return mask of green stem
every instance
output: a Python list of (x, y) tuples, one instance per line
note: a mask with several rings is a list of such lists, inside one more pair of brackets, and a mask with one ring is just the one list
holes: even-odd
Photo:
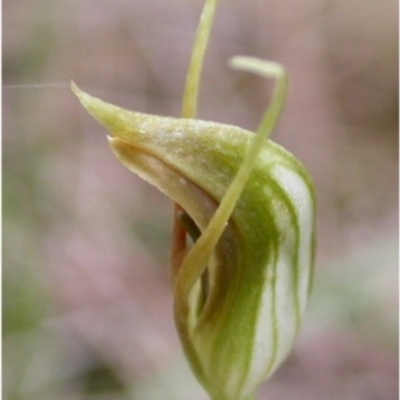
[(182, 118), (196, 118), (201, 76), (204, 62), (204, 58), (208, 43), (218, 0), (207, 0), (203, 9), (199, 25), (197, 30), (189, 67), (187, 75), (182, 108)]
[(259, 154), (262, 148), (262, 144), (269, 136), (275, 127), (285, 103), (288, 83), (287, 71), (279, 64), (248, 57), (236, 57), (231, 60), (231, 66), (243, 70), (256, 73), (263, 76), (275, 78), (277, 83), (269, 107), (263, 117), (257, 134), (251, 142), (237, 173), (229, 186), (218, 207), (206, 228), (196, 243), (187, 254), (183, 261), (176, 280), (175, 295), (178, 300), (178, 315), (184, 315), (187, 311), (187, 299), (194, 284), (204, 271), (215, 247), (225, 228), (227, 223), (242, 192)]

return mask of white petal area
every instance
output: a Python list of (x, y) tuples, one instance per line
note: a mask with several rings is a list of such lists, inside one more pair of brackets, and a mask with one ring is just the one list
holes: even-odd
[[(281, 240), (275, 262), (265, 266), (265, 278), (262, 298), (261, 298), (255, 335), (254, 352), (249, 373), (243, 389), (255, 387), (263, 380), (270, 376), (291, 350), (298, 331), (302, 316), (308, 299), (310, 276), (313, 259), (314, 209), (314, 200), (308, 185), (303, 176), (284, 165), (279, 164), (274, 167), (272, 174), (276, 181), (287, 195), (293, 207), (297, 224), (293, 220), (293, 214), (281, 212), (283, 203), (271, 205), (275, 208), (276, 222), (281, 235)], [(266, 188), (266, 193), (270, 190)]]
[(298, 317), (296, 307), (296, 295), (294, 289), (294, 276), (293, 255), (296, 237), (296, 233), (294, 229), (289, 229), (283, 237), (278, 256), (278, 260), (276, 264), (275, 283), (275, 304), (277, 340), (276, 347), (276, 354), (274, 362), (265, 373), (268, 377), (277, 367), (287, 355), (291, 349), (297, 332), (298, 322)]
[(265, 266), (265, 275), (263, 292), (259, 307), (252, 361), (250, 371), (246, 381), (246, 386), (253, 388), (271, 374), (291, 349), (296, 333), (297, 320), (295, 302), (293, 271), (293, 251), (295, 244), (295, 230), (291, 228), (290, 218), (288, 214), (283, 215), (281, 210), (275, 214), (281, 216), (276, 221), (280, 231), (285, 233), (282, 238), (275, 260)]
[(272, 281), (274, 278), (273, 269), (274, 267), (271, 262), (266, 268), (266, 274), (264, 284), (263, 293), (258, 312), (258, 316), (254, 342), (252, 359), (250, 369), (243, 388), (244, 391), (251, 390), (259, 384), (264, 378), (266, 367), (272, 362), (275, 357), (274, 342), (274, 307), (273, 288)]
[(299, 234), (298, 257), (298, 267), (297, 288), (298, 304), (300, 313), (303, 314), (308, 299), (309, 291), (310, 278), (314, 256), (313, 239), (315, 224), (315, 209), (314, 198), (304, 177), (292, 169), (288, 169), (283, 165), (277, 165), (272, 172), (274, 176), (291, 199), (293, 205), (297, 215)]

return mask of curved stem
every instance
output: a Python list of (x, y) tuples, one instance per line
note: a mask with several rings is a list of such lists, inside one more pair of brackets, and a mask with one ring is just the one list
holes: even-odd
[(270, 104), (264, 114), (256, 132), (265, 138), (269, 138), (270, 135), (275, 128), (278, 122), (286, 101), (288, 85), (288, 74), (285, 68), (281, 64), (273, 62), (266, 61), (251, 57), (238, 56), (230, 59), (230, 66), (234, 68), (253, 73), (269, 78), (275, 78), (277, 82)]
[(286, 98), (288, 82), (288, 76), (284, 67), (279, 64), (248, 57), (236, 57), (231, 60), (232, 67), (256, 73), (263, 76), (275, 78), (277, 82), (273, 95), (270, 106), (265, 113), (258, 129), (258, 133), (251, 142), (237, 173), (232, 181), (215, 213), (204, 231), (191, 250), (187, 253), (177, 274), (175, 293), (177, 301), (177, 314), (182, 318), (187, 312), (187, 299), (194, 284), (204, 271), (215, 247), (222, 234), (238, 200), (262, 148), (262, 144), (275, 128), (281, 114)]

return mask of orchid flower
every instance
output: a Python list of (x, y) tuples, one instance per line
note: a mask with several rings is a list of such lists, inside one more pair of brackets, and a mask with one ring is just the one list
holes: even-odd
[(197, 103), (203, 61), (218, 0), (206, 0), (196, 38), (186, 84), (181, 118), (164, 117), (125, 110), (86, 94), (72, 83), (72, 89), (88, 112), (110, 132), (109, 145), (119, 161), (131, 171), (159, 189), (175, 202), (172, 260), (175, 323), (183, 348), (193, 372), (213, 400), (251, 400), (259, 384), (271, 375), (290, 351), (300, 327), (312, 283), (315, 248), (315, 197), (313, 183), (304, 166), (289, 152), (269, 139), (283, 110), (288, 86), (288, 75), (284, 67), (279, 64), (248, 57), (234, 57), (229, 64), (234, 68), (277, 80), (274, 93), (256, 133), (234, 126), (196, 119)]

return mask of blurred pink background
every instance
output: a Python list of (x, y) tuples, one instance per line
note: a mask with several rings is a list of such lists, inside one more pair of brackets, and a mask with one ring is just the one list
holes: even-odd
[[(191, 375), (180, 348), (172, 318), (172, 295), (169, 274), (169, 253), (172, 203), (120, 165), (109, 150), (104, 129), (86, 114), (68, 88), (71, 78), (86, 91), (125, 108), (154, 114), (179, 116), (187, 66), (202, 5), (201, 0), (144, 0), (82, 1), (16, 0), (3, 3), (3, 183), (4, 195), (3, 296), (4, 394), (6, 399), (153, 400), (208, 399)], [(248, 55), (283, 62), (290, 72), (291, 86), (286, 112), (273, 139), (292, 151), (309, 169), (316, 183), (319, 203), (317, 266), (314, 291), (301, 334), (292, 354), (277, 373), (259, 389), (258, 400), (389, 400), (398, 398), (398, 3), (393, 0), (335, 0), (331, 1), (221, 0), (205, 65), (199, 118), (234, 124), (254, 131), (268, 102), (273, 83), (227, 68), (227, 60), (234, 55)]]

